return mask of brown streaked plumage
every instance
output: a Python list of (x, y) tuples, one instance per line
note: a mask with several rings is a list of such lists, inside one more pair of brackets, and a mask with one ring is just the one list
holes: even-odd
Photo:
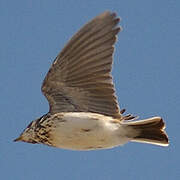
[(121, 28), (117, 26), (120, 20), (115, 14), (107, 11), (94, 18), (79, 30), (70, 40), (56, 58), (44, 80), (42, 86), (42, 91), (49, 103), (50, 108), (48, 113), (40, 118), (30, 123), (28, 127), (23, 132), (15, 141), (22, 141), (32, 143), (40, 143), (48, 145), (67, 149), (80, 150), (102, 149), (109, 148), (123, 144), (129, 141), (134, 141), (160, 145), (164, 146), (168, 146), (168, 139), (164, 130), (165, 125), (161, 117), (155, 117), (144, 120), (134, 121), (137, 117), (130, 115), (130, 114), (123, 116), (125, 109), (120, 110), (118, 104), (111, 74), (113, 58), (114, 46), (118, 33)]

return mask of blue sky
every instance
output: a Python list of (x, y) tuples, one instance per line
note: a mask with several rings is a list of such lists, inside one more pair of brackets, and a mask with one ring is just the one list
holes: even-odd
[[(180, 158), (179, 154), (180, 150), (180, 121), (179, 117), (180, 107), (180, 0), (170, 0), (149, 1), (139, 0), (135, 1), (125, 0), (93, 0), (89, 1), (71, 0), (44, 0), (28, 1), (20, 0), (16, 1), (4, 0), (0, 0), (0, 86), (1, 98), (0, 102), (1, 116), (0, 145), (0, 166), (2, 179), (12, 180), (16, 179), (21, 180), (47, 180), (51, 179), (82, 180), (110, 180), (114, 179), (133, 180), (159, 180), (180, 179)], [(128, 112), (140, 116), (141, 119), (150, 117), (156, 115), (162, 116), (166, 122), (170, 141), (170, 146), (165, 148), (151, 145), (134, 143), (129, 143), (123, 146), (108, 150), (81, 152), (71, 151), (53, 148), (41, 145), (35, 145), (23, 143), (14, 143), (12, 140), (17, 137), (28, 124), (30, 122), (48, 111), (48, 103), (41, 93), (40, 89), (42, 81), (53, 60), (66, 43), (69, 38), (85, 23), (105, 10), (111, 10), (116, 12), (122, 19), (121, 24), (123, 31), (119, 33), (114, 59), (113, 75), (119, 101), (121, 107), (126, 108)]]

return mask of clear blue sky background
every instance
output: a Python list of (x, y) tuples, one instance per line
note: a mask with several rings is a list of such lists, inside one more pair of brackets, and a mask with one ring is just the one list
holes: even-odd
[[(21, 0), (16, 1), (4, 0), (0, 0), (0, 110), (1, 118), (0, 133), (0, 179), (15, 180), (57, 180), (61, 179), (72, 180), (110, 180), (114, 179), (131, 180), (176, 180), (180, 179), (180, 132), (180, 79), (180, 0), (149, 0), (151, 1), (139, 0), (134, 1), (128, 0), (83, 0), (27, 0), (29, 1)], [(53, 60), (66, 43), (69, 38), (85, 23), (95, 16), (106, 10), (111, 10), (116, 12), (122, 18), (121, 25), (124, 31), (120, 32), (116, 48), (113, 72), (116, 89), (121, 108), (126, 108), (129, 112), (144, 118), (150, 117), (156, 115), (162, 116), (166, 122), (171, 145), (167, 148), (144, 144), (130, 143), (123, 146), (108, 150), (81, 152), (70, 151), (66, 150), (53, 148), (41, 145), (35, 145), (23, 143), (16, 143), (12, 142), (30, 122), (48, 111), (48, 103), (41, 93), (40, 89), (42, 81)]]

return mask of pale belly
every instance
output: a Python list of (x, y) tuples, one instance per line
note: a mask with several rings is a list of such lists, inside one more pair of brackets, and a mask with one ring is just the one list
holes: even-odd
[(129, 141), (130, 140), (127, 136), (127, 129), (118, 122), (117, 122), (112, 118), (107, 116), (101, 115), (94, 113), (81, 113), (73, 112), (71, 113), (63, 113), (63, 118), (59, 119), (55, 119), (56, 123), (56, 127), (51, 133), (51, 134), (53, 141), (53, 146), (66, 149), (79, 150), (83, 150), (102, 149), (111, 148), (116, 146), (121, 145)]

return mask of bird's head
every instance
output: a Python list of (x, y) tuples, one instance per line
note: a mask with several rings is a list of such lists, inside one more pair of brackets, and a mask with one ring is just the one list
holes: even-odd
[(20, 136), (13, 141), (17, 142), (15, 141), (21, 141), (29, 143), (37, 143), (35, 139), (37, 138), (35, 138), (36, 136), (36, 130), (35, 132), (36, 126), (36, 121), (32, 121), (24, 130), (20, 135)]

